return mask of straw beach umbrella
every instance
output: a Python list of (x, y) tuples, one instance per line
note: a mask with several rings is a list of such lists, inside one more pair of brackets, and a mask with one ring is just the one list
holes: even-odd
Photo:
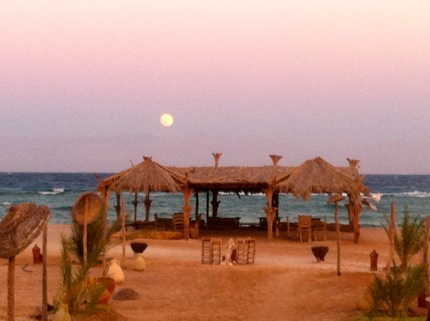
[(50, 217), (50, 212), (47, 206), (38, 206), (33, 203), (21, 203), (23, 204), (13, 205), (9, 208), (8, 214), (4, 217), (0, 223), (0, 258), (4, 258), (6, 259), (17, 255), (25, 249), (39, 236)]
[(286, 193), (290, 193), (305, 200), (309, 200), (311, 193), (326, 193), (330, 194), (335, 193), (352, 193), (356, 188), (356, 183), (354, 179), (345, 174), (329, 163), (320, 157), (314, 159), (305, 161), (302, 165), (298, 167), (291, 173), (287, 179), (280, 183), (278, 185), (280, 192)]
[(164, 192), (170, 192), (172, 193), (181, 191), (181, 185), (183, 184), (183, 180), (182, 176), (164, 167), (151, 159), (151, 157), (144, 157), (144, 161), (132, 167), (128, 170), (119, 178), (113, 182), (109, 189), (117, 193), (121, 193), (125, 191), (132, 193), (145, 192), (145, 199), (146, 219), (149, 220), (149, 214), (150, 202), (149, 195), (151, 191)]
[(90, 224), (98, 217), (101, 212), (103, 208), (103, 201), (97, 193), (92, 192), (88, 192), (80, 195), (74, 205), (72, 211), (73, 217), (79, 224), (83, 226), (83, 256), (84, 264), (88, 263), (87, 262), (87, 230), (88, 224)]
[(46, 229), (50, 214), (48, 207), (44, 206), (38, 206), (33, 203), (24, 203), (10, 206), (8, 213), (0, 223), (0, 258), (9, 259), (8, 272), (8, 320), (14, 320), (15, 304), (14, 292), (15, 282), (15, 256), (28, 247), (40, 234), (44, 229), (43, 260), (43, 314), (46, 319), (47, 315), (47, 287), (46, 264)]
[(337, 274), (340, 275), (340, 247), (339, 234), (338, 211), (338, 202), (343, 198), (342, 193), (346, 193), (350, 194), (357, 190), (357, 186), (356, 181), (333, 166), (318, 156), (317, 158), (305, 161), (302, 165), (296, 168), (287, 179), (279, 184), (279, 188), (281, 192), (291, 193), (297, 197), (301, 197), (305, 200), (309, 200), (311, 193), (334, 194), (329, 201), (335, 203), (335, 216), (337, 235), (338, 261), (337, 270)]

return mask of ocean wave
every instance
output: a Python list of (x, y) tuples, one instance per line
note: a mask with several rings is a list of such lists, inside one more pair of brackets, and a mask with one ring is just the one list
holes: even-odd
[(0, 203), (4, 206), (9, 206), (13, 204), (10, 202), (5, 201), (5, 202)]
[(65, 192), (65, 188), (54, 188), (50, 191), (39, 191), (36, 193), (43, 195), (56, 195), (61, 194)]
[(425, 198), (430, 197), (430, 193), (426, 192), (423, 192), (415, 191), (413, 192), (403, 193), (407, 196), (419, 198)]

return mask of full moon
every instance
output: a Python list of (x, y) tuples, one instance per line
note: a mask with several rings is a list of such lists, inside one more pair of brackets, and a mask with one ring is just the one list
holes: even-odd
[(173, 124), (173, 120), (174, 120), (172, 116), (169, 114), (163, 114), (160, 119), (161, 124), (166, 127), (168, 127), (172, 125)]

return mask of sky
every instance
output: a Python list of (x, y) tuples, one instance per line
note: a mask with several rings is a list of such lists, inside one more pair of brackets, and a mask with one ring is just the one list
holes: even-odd
[[(0, 172), (116, 172), (143, 161), (142, 156), (150, 156), (160, 164), (172, 166), (214, 166), (213, 152), (222, 153), (220, 166), (249, 166), (272, 165), (270, 154), (282, 155), (280, 166), (298, 166), (308, 159), (321, 157), (336, 166), (348, 166), (347, 158), (360, 159), (360, 171), (365, 174), (430, 174), (430, 1), (378, 0), (270, 0), (128, 1), (88, 0), (60, 1), (56, 0), (32, 1), (1, 1), (0, 14)], [(175, 122), (169, 127), (162, 126), (159, 119), (163, 113), (171, 113)]]

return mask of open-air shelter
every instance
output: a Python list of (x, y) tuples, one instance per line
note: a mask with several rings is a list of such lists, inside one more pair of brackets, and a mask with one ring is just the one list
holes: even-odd
[[(151, 171), (148, 165), (146, 169), (149, 173), (136, 175), (138, 165), (143, 168), (143, 164), (149, 160), (157, 166), (157, 170), (161, 170), (162, 174), (156, 175), (156, 177), (165, 177), (167, 181), (172, 180), (177, 185), (172, 191), (181, 190), (184, 194), (184, 237), (188, 239), (190, 211), (191, 213), (190, 198), (192, 194), (206, 193), (208, 202), (209, 193), (227, 192), (236, 193), (264, 193), (266, 197), (266, 203), (264, 208), (267, 218), (268, 239), (273, 239), (273, 223), (275, 219), (278, 204), (277, 199), (278, 192), (289, 193), (301, 196), (294, 187), (300, 186), (299, 179), (302, 175), (309, 175), (304, 176), (310, 186), (315, 188), (310, 192), (325, 193), (347, 193), (350, 197), (363, 190), (362, 183), (358, 178), (357, 168), (350, 167), (340, 168), (332, 166), (319, 157), (306, 162), (300, 167), (287, 167), (277, 166), (277, 159), (272, 158), (274, 162), (273, 166), (241, 167), (237, 166), (213, 167), (165, 167), (154, 162), (149, 158), (145, 158), (144, 162), (120, 173), (109, 177), (101, 181), (99, 185), (111, 191), (121, 192), (127, 190), (131, 192), (144, 191), (146, 195), (157, 186), (159, 191), (169, 192), (169, 188), (162, 188), (157, 184), (144, 188), (143, 180), (148, 180)], [(301, 170), (307, 163), (315, 166), (323, 164), (319, 169), (319, 174), (316, 172), (309, 176), (310, 172)], [(215, 199), (212, 204), (215, 215), (218, 204)], [(314, 189), (321, 184), (325, 184), (324, 189)], [(121, 182), (128, 181), (134, 183), (130, 185), (126, 185)], [(324, 172), (330, 169), (329, 174)], [(358, 204), (361, 199), (357, 198)]]

